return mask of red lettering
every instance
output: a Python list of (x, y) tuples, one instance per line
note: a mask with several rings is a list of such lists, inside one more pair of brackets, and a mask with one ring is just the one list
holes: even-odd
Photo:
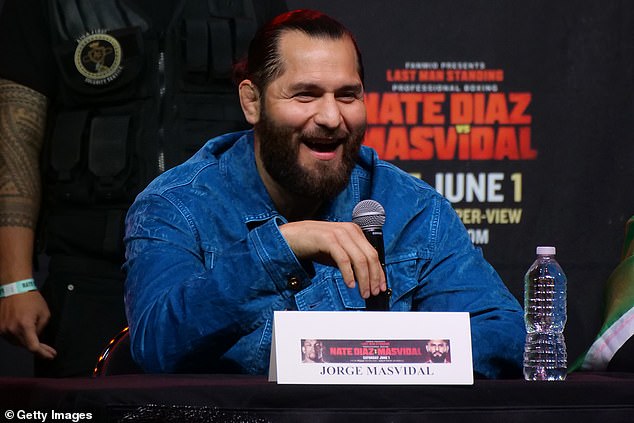
[(531, 102), (532, 97), (531, 93), (510, 93), (509, 98), (510, 102), (514, 104), (511, 110), (510, 117), (509, 116), (510, 123), (517, 124), (530, 124), (532, 121), (532, 116), (525, 114), (526, 111)]
[(473, 122), (473, 105), (470, 94), (459, 93), (457, 94), (452, 94), (450, 98), (450, 123), (454, 125), (465, 124), (469, 124)]
[(458, 160), (470, 160), (470, 134), (458, 134), (458, 143), (459, 147), (458, 154)]
[(433, 131), (432, 127), (413, 127), (410, 132), (410, 142), (413, 148), (410, 152), (410, 156), (412, 160), (431, 160), (434, 156), (434, 152)]
[(484, 93), (478, 93), (472, 94), (473, 100), (473, 123), (481, 123), (485, 122), (486, 104), (486, 97)]
[(495, 149), (494, 160), (502, 160), (506, 158), (511, 160), (515, 160), (519, 159), (519, 152), (516, 135), (515, 128), (511, 127), (501, 127), (498, 131), (498, 135)]
[(444, 81), (445, 79), (445, 75), (443, 70), (420, 70), (418, 73), (418, 81)]
[(433, 93), (424, 95), (423, 102), (423, 123), (429, 125), (439, 125), (445, 123), (445, 117), (442, 113), (442, 106), (446, 98), (445, 94), (441, 93)]
[(375, 126), (367, 128), (364, 138), (364, 144), (369, 147), (373, 148), (381, 158), (385, 158), (385, 150), (386, 128), (382, 126)]
[(471, 159), (476, 160), (484, 160), (491, 159), (493, 155), (494, 145), (494, 131), (492, 127), (473, 127), (471, 133)]
[(368, 125), (375, 124), (379, 124), (379, 117), (378, 115), (381, 96), (379, 93), (372, 92), (370, 93), (365, 93), (364, 97), (364, 101), (366, 108), (366, 117)]
[(519, 137), (520, 155), (522, 159), (527, 160), (533, 160), (537, 158), (538, 152), (531, 147), (531, 127), (519, 127)]
[(474, 126), (466, 125), (466, 128), (452, 126), (448, 128), (441, 126), (416, 126), (412, 127), (400, 126), (388, 127), (380, 126), (368, 128), (365, 139), (365, 145), (374, 148), (382, 159), (388, 160), (533, 160), (537, 158), (538, 152), (531, 146), (531, 128), (527, 126)]
[(412, 69), (403, 69), (389, 70), (389, 68), (386, 72), (386, 80), (390, 82), (394, 81), (403, 82), (414, 81), (416, 78), (416, 70)]
[(409, 139), (407, 131), (407, 128), (400, 126), (398, 127), (392, 127), (389, 133), (385, 150), (385, 160), (392, 160), (397, 159), (406, 160), (410, 160), (409, 149)]
[(492, 93), (489, 97), (488, 105), (486, 107), (485, 117), (483, 121), (477, 122), (475, 123), (486, 123), (491, 124), (496, 122), (501, 123), (509, 123), (509, 116), (506, 99), (505, 95), (501, 93)]
[(414, 125), (419, 123), (418, 118), (418, 110), (419, 110), (418, 106), (421, 102), (423, 98), (421, 94), (400, 94), (400, 99), (405, 105), (405, 120), (408, 125)]
[(383, 95), (379, 111), (379, 123), (384, 124), (404, 124), (404, 119), (400, 101), (399, 94), (393, 93), (387, 93)]
[(455, 125), (466, 124), (530, 124), (533, 118), (526, 113), (531, 100), (531, 93), (509, 93), (507, 101), (507, 95), (503, 93), (453, 93), (450, 98), (450, 123)]
[(457, 141), (457, 134), (454, 127), (448, 129), (445, 137), (445, 132), (442, 128), (438, 127), (434, 127), (434, 135), (437, 157), (440, 160), (452, 160), (455, 156)]

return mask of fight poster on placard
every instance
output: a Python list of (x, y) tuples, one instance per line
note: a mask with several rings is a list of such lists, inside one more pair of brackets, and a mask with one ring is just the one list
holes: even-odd
[(368, 364), (379, 363), (451, 363), (450, 344), (450, 339), (428, 340), (347, 340), (324, 339), (302, 339), (300, 343), (301, 355), (301, 361), (306, 364), (315, 363), (364, 363)]

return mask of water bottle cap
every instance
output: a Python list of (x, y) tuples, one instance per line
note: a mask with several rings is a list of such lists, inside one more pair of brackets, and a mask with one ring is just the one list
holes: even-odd
[(539, 255), (556, 255), (556, 248), (551, 246), (538, 246), (536, 249), (536, 254)]

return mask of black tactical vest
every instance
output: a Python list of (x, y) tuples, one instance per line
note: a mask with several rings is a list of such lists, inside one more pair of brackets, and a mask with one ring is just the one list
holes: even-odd
[[(231, 81), (232, 63), (246, 54), (249, 42), (258, 27), (269, 17), (258, 0), (175, 0), (169, 14), (168, 25), (155, 25), (147, 13), (133, 1), (119, 0), (47, 0), (53, 47), (60, 76), (58, 94), (52, 104), (51, 117), (43, 159), (45, 191), (45, 220), (47, 249), (50, 254), (77, 254), (120, 259), (122, 252), (123, 220), (127, 209), (136, 195), (159, 173), (187, 159), (209, 139), (217, 135), (248, 127), (239, 104), (236, 87)], [(164, 0), (153, 3), (158, 7), (166, 7)]]

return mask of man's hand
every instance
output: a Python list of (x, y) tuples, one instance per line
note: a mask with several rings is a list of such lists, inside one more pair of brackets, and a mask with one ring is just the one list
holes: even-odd
[(35, 291), (14, 295), (0, 299), (0, 334), (12, 343), (23, 346), (31, 352), (40, 357), (46, 359), (53, 359), (57, 353), (51, 346), (44, 344), (39, 341), (38, 335), (46, 325), (50, 317), (50, 313), (47, 305), (40, 293)]
[[(5, 182), (0, 197), (0, 283), (6, 284), (31, 277), (35, 228), (37, 224), (41, 189), (41, 177), (38, 163), (45, 130), (48, 101), (44, 95), (34, 90), (11, 81), (0, 78), (0, 161), (0, 179)], [(50, 316), (48, 306), (39, 292), (34, 291), (15, 295), (0, 299), (0, 334), (11, 342), (25, 347), (38, 356), (51, 359), (55, 357), (56, 351), (51, 347), (39, 342), (38, 335), (47, 323)]]
[(363, 298), (368, 298), (371, 294), (376, 295), (387, 289), (386, 280), (377, 252), (367, 240), (360, 227), (354, 223), (346, 222), (300, 221), (281, 225), (280, 230), (293, 251), (298, 258), (312, 260), (324, 264), (337, 266), (341, 272), (343, 279), (347, 286), (354, 287), (356, 281), (360, 293)]

